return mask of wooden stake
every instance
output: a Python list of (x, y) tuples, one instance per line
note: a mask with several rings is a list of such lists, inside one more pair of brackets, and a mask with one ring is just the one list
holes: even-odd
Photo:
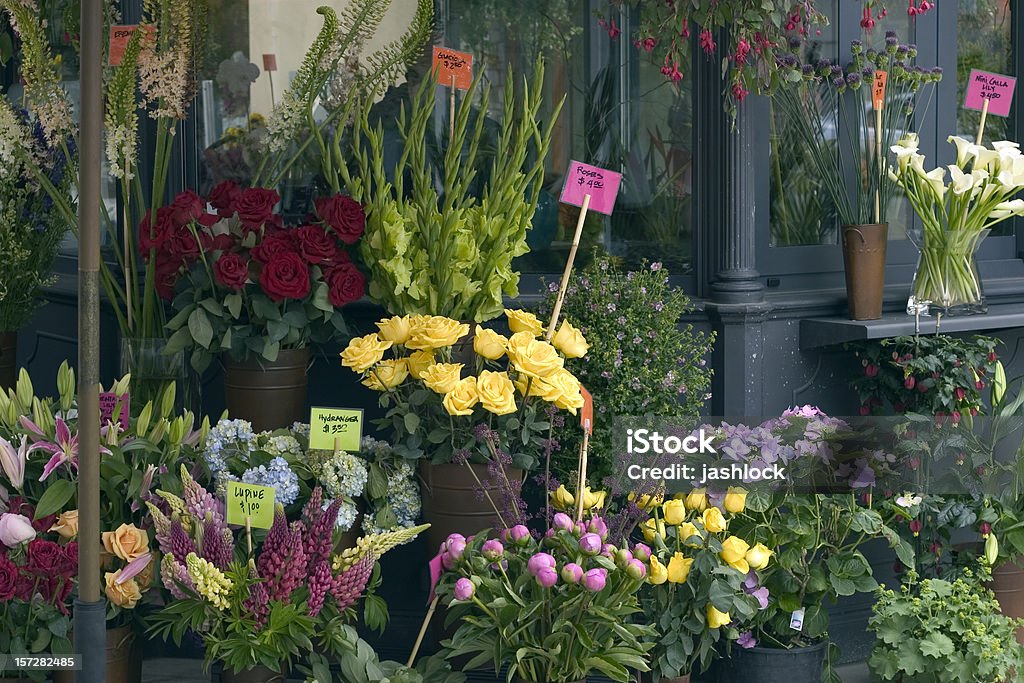
[(247, 515), (245, 519), (246, 525), (247, 552), (251, 557), (252, 553), (252, 539), (251, 522), (251, 518)]
[(273, 82), (272, 71), (267, 71), (269, 82), (272, 105), (273, 106), (276, 104), (275, 99), (275, 95)]
[(881, 135), (882, 121), (882, 108), (880, 107), (875, 110), (876, 159), (878, 166), (879, 180), (876, 185), (874, 218), (876, 223), (880, 223), (880, 190), (881, 182), (884, 172), (884, 161), (882, 153), (882, 139)]
[(588, 459), (589, 431), (584, 430), (584, 434), (578, 463), (579, 475), (577, 494), (577, 511), (576, 522), (581, 521), (583, 516), (584, 493), (586, 486), (587, 477)]
[(340, 452), (340, 437), (336, 436), (334, 440), (334, 453), (336, 454)]
[(449, 104), (450, 114), (449, 128), (450, 138), (450, 143), (454, 142), (456, 111), (456, 78), (454, 74), (451, 76), (450, 91), (450, 100)]
[(983, 104), (978, 132), (976, 139), (976, 144), (981, 145), (982, 143), (984, 130), (988, 113), (990, 101), (988, 98), (985, 98)]
[(407, 668), (412, 668), (426, 632), (429, 623), (436, 609), (440, 597), (435, 595), (430, 605), (423, 621), (409, 658), (407, 662)]
[(555, 333), (559, 316), (568, 285), (569, 278), (574, 262), (580, 241), (583, 228), (588, 212), (591, 199), (591, 194), (585, 194), (583, 200), (573, 240), (568, 257), (565, 269), (562, 276), (559, 293), (552, 311), (552, 317), (546, 335), (548, 342), (552, 339)]

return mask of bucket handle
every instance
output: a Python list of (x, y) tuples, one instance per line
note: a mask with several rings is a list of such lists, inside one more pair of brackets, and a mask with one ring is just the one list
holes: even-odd
[(860, 229), (855, 227), (848, 227), (843, 229), (844, 242), (846, 237), (847, 233), (851, 232), (855, 232), (860, 237), (862, 244), (866, 244), (866, 239)]

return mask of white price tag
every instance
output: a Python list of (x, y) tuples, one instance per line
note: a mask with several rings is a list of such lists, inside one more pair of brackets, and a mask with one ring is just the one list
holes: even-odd
[(794, 611), (792, 614), (790, 622), (790, 628), (797, 631), (802, 631), (805, 611), (803, 607)]

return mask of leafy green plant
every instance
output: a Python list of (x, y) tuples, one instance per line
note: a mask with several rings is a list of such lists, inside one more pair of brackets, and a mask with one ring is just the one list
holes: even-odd
[(916, 573), (911, 572), (899, 591), (879, 587), (869, 627), (877, 637), (868, 663), (873, 673), (885, 681), (899, 681), (903, 683), (924, 683), (939, 680), (955, 683), (1001, 683), (1024, 670), (1024, 648), (1016, 641), (1015, 630), (1024, 626), (1024, 621), (1012, 619), (1001, 614), (999, 604), (983, 582), (991, 577), (986, 567), (975, 572), (968, 571), (952, 582), (940, 579), (925, 579), (919, 582)]
[(299, 670), (307, 676), (306, 683), (332, 683), (337, 680), (341, 683), (377, 683), (381, 681), (392, 683), (463, 683), (466, 679), (464, 674), (452, 670), (450, 664), (439, 654), (421, 658), (413, 669), (398, 662), (380, 660), (370, 644), (360, 638), (353, 627), (346, 625), (336, 633), (337, 651), (345, 653), (337, 661), (339, 671), (335, 675), (330, 658), (314, 653), (308, 657), (308, 665), (300, 665)]

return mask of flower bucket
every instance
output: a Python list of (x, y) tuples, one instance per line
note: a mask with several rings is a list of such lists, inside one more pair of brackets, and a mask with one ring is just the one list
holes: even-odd
[(846, 287), (849, 309), (849, 317), (853, 320), (872, 320), (881, 318), (885, 279), (885, 268), (888, 237), (888, 225), (884, 223), (873, 224), (847, 225), (842, 227), (842, 238)]
[[(1024, 565), (1024, 558), (1018, 557), (992, 568), (992, 579), (989, 585), (1000, 605), (1001, 611), (1004, 615), (1017, 619), (1024, 618)], [(1024, 626), (1016, 631), (1017, 641), (1024, 644)]]
[(131, 373), (131, 379), (129, 389), (132, 410), (141, 410), (148, 401), (157, 402), (168, 385), (172, 383), (176, 385), (174, 410), (177, 412), (198, 407), (197, 390), (190, 374), (184, 351), (166, 354), (167, 339), (162, 338), (121, 338), (120, 375)]
[(220, 679), (220, 683), (284, 683), (286, 679), (285, 675), (279, 671), (273, 670), (267, 667), (259, 666), (243, 670), (238, 672), (234, 672), (226, 668), (221, 672)]
[(782, 649), (756, 647), (747, 649), (733, 647), (730, 658), (723, 660), (720, 670), (720, 682), (764, 683), (820, 683), (829, 641), (824, 640), (814, 645), (800, 648)]
[[(129, 625), (115, 628), (108, 628), (106, 632), (106, 675), (105, 680), (109, 683), (142, 683), (142, 650), (135, 631)], [(53, 671), (52, 677), (53, 683), (73, 683), (75, 679), (75, 672), (70, 670)], [(8, 679), (0, 678), (0, 683)]]
[(17, 332), (2, 332), (0, 335), (0, 389), (4, 389), (13, 388), (17, 382), (18, 370), (16, 356)]
[(228, 354), (224, 358), (224, 389), (227, 408), (231, 417), (250, 421), (255, 432), (291, 426), (294, 422), (303, 421), (308, 417), (306, 402), (310, 353), (308, 348), (281, 350), (275, 362), (256, 357), (243, 362), (234, 361)]
[(973, 235), (962, 236), (953, 232), (944, 232), (940, 238), (931, 238), (927, 232), (919, 247), (920, 253), (911, 296), (908, 302), (908, 313), (915, 307), (923, 307), (927, 303), (927, 313), (932, 314), (940, 313), (945, 316), (983, 314), (987, 311), (982, 281), (978, 271), (975, 254), (978, 248), (990, 231), (984, 230)]

